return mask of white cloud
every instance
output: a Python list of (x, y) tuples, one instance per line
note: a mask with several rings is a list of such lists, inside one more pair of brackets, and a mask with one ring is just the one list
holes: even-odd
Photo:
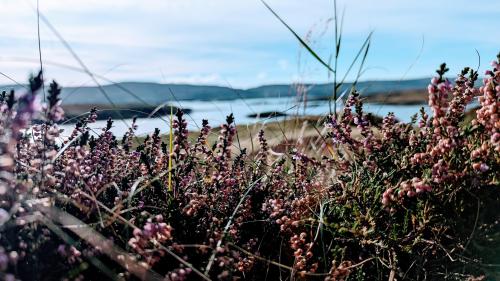
[(163, 76), (162, 78), (162, 82), (167, 83), (190, 84), (213, 85), (219, 85), (224, 84), (227, 82), (217, 73), (213, 73), (209, 74), (204, 74), (206, 75), (200, 74), (193, 75), (177, 76)]
[(283, 70), (288, 70), (289, 66), (289, 64), (288, 60), (284, 59), (280, 59), (278, 62), (279, 67)]
[[(126, 65), (108, 73), (115, 80), (144, 80), (161, 81), (161, 68), (167, 78), (213, 83), (221, 83), (225, 80), (239, 81), (237, 86), (243, 87), (258, 83), (247, 78), (266, 72), (267, 77), (256, 80), (269, 81), (287, 79), (296, 73), (298, 43), (282, 24), (257, 0), (40, 0), (41, 10), (92, 70), (98, 73), (104, 73), (115, 65), (122, 64)], [(339, 11), (346, 7), (344, 27), (344, 53), (348, 59), (370, 30), (375, 30), (373, 48), (380, 53), (372, 53), (375, 63), (384, 62), (383, 66), (396, 72), (407, 69), (394, 63), (410, 63), (418, 49), (412, 42), (418, 42), (423, 34), (426, 39), (426, 47), (438, 52), (449, 50), (466, 52), (482, 46), (489, 54), (491, 49), (498, 47), (498, 32), (500, 1), (479, 0), (473, 4), (465, 0), (414, 0), (410, 1), (392, 0), (377, 1), (367, 0), (338, 0)], [(30, 6), (36, 6), (36, 0), (0, 0), (0, 56), (28, 58), (35, 62), (29, 64), (0, 61), (0, 71), (11, 73), (17, 79), (23, 80), (36, 64), (38, 56), (37, 44), (36, 15)], [(268, 0), (269, 4), (300, 34), (304, 35), (312, 28), (315, 49), (326, 58), (331, 49), (332, 27), (319, 39), (324, 29), (325, 20), (333, 16), (332, 0)], [(76, 65), (75, 61), (49, 29), (42, 24), (41, 33), (44, 60)], [(64, 82), (72, 83), (87, 79), (83, 74), (47, 66), (49, 72)], [(306, 70), (311, 78), (322, 79), (327, 75), (302, 51), (301, 65), (304, 58), (309, 62)], [(421, 61), (429, 61), (437, 56), (426, 48)], [(373, 75), (386, 75), (384, 71), (373, 71)], [(395, 57), (411, 56), (397, 61)]]
[(263, 80), (267, 78), (268, 77), (268, 73), (266, 72), (259, 72), (256, 77), (257, 80)]

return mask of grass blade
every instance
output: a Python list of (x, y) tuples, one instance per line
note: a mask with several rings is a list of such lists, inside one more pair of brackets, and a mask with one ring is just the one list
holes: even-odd
[[(373, 31), (371, 31), (367, 37), (356, 55), (345, 74), (341, 81), (337, 86), (338, 88), (342, 85), (343, 85), (345, 80), (352, 69), (355, 63), (358, 59), (361, 54), (370, 43), (372, 34), (373, 34)], [(366, 51), (365, 52), (366, 54)]]
[(169, 168), (168, 175), (168, 191), (171, 192), (172, 192), (172, 159), (173, 139), (173, 108), (174, 107), (170, 106), (170, 115), (169, 134), (169, 145), (168, 170)]
[(313, 57), (330, 71), (334, 73), (335, 73), (335, 69), (334, 71), (327, 63), (323, 61), (315, 51), (294, 31), (277, 13), (263, 0), (261, 0), (261, 1), (272, 14), (293, 34), (296, 38), (307, 50)]

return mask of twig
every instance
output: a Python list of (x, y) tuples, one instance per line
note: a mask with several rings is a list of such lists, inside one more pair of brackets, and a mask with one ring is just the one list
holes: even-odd
[(474, 224), (473, 229), (466, 244), (465, 244), (463, 252), (465, 252), (466, 251), (468, 246), (473, 238), (475, 231), (476, 230), (479, 217), (480, 210), (480, 206), (481, 202), (479, 198), (472, 193), (470, 192), (468, 192), (469, 194), (477, 199), (477, 208), (475, 220)]
[(211, 280), (206, 274), (204, 274), (189, 263), (174, 253), (169, 249), (161, 244), (157, 242), (156, 245), (157, 243), (159, 247), (164, 250), (174, 258), (183, 264), (188, 267), (199, 276), (203, 279), (208, 281), (212, 281)]

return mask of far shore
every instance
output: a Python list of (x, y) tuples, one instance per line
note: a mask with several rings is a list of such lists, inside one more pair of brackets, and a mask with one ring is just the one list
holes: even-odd
[[(66, 120), (73, 120), (69, 123), (74, 123), (82, 116), (89, 112), (91, 108), (96, 107), (99, 111), (98, 120), (105, 120), (109, 118), (117, 119), (138, 117), (139, 118), (147, 117), (152, 113), (157, 116), (167, 116), (170, 112), (170, 106), (159, 107), (158, 105), (140, 105), (136, 104), (112, 106), (108, 104), (71, 104), (67, 105), (63, 105), (65, 112)], [(423, 90), (409, 90), (407, 91), (395, 91), (387, 93), (374, 94), (364, 97), (364, 103), (394, 105), (426, 105), (427, 93)], [(253, 113), (247, 117), (255, 118), (259, 117), (261, 118), (282, 116), (287, 115), (279, 112), (262, 111)], [(331, 97), (324, 97), (322, 98), (315, 98), (312, 100), (324, 100), (326, 103)], [(194, 109), (188, 108), (182, 108), (184, 112), (189, 113)], [(173, 111), (176, 111), (178, 107), (173, 106)]]

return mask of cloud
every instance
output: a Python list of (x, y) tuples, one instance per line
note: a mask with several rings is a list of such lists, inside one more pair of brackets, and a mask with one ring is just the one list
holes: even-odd
[(204, 74), (206, 75), (200, 74), (195, 75), (177, 76), (163, 76), (162, 78), (165, 82), (183, 84), (190, 84), (213, 85), (220, 85), (225, 83), (225, 81), (219, 74), (215, 73), (210, 73), (212, 74)]
[(289, 64), (288, 60), (284, 59), (280, 59), (278, 62), (279, 67), (283, 70), (288, 70), (289, 66)]
[(256, 77), (257, 80), (263, 80), (267, 78), (268, 76), (267, 72), (259, 72)]
[[(107, 73), (113, 80), (139, 80), (162, 81), (161, 70), (168, 82), (180, 80), (223, 84), (226, 79), (240, 88), (267, 82), (290, 82), (292, 76), (321, 82), (326, 80), (326, 73), (304, 50), (298, 58), (299, 44), (286, 29), (258, 0), (119, 0), (40, 0), (41, 10), (91, 69), (100, 74)], [(372, 68), (367, 74), (367, 78), (392, 78), (403, 74), (419, 52), (422, 35), (425, 39), (424, 49), (420, 58), (408, 75), (412, 77), (429, 75), (437, 61), (448, 60), (458, 64), (464, 56), (474, 59), (474, 49), (480, 50), (483, 57), (492, 57), (497, 50), (500, 2), (481, 0), (473, 4), (465, 0), (414, 0), (410, 1), (390, 0), (379, 1), (363, 0), (338, 0), (339, 11), (345, 10), (341, 66), (348, 65), (367, 33), (376, 30), (367, 66)], [(0, 56), (30, 59), (35, 63), (0, 61), (0, 71), (7, 72), (17, 79), (24, 80), (27, 74), (37, 67), (36, 61), (38, 57), (35, 5), (36, 1), (2, 0), (0, 4)], [(333, 15), (332, 1), (318, 0), (268, 0), (269, 4), (303, 37), (311, 31), (314, 49), (326, 60), (332, 51), (333, 27), (325, 28), (325, 24)], [(42, 53), (45, 60), (79, 66), (49, 29), (41, 24)], [(47, 64), (47, 71), (64, 83), (79, 83), (89, 78), (80, 73), (69, 71)], [(257, 77), (255, 73), (267, 73), (266, 77)], [(110, 71), (115, 65), (123, 65)], [(293, 67), (300, 63), (301, 68)]]

